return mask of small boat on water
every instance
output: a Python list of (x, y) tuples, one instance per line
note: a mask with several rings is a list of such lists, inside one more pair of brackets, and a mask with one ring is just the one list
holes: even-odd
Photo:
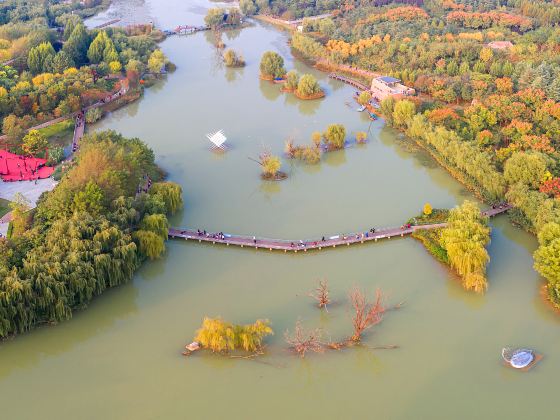
[(357, 112), (362, 112), (367, 108), (365, 107), (367, 106), (363, 105), (357, 109)]
[(371, 111), (369, 114), (370, 119), (373, 121), (377, 120), (378, 117), (373, 113)]
[(541, 360), (543, 356), (534, 352), (533, 350), (524, 348), (515, 349), (509, 348), (502, 348), (502, 357), (506, 364), (512, 368), (526, 371), (533, 367), (537, 363)]

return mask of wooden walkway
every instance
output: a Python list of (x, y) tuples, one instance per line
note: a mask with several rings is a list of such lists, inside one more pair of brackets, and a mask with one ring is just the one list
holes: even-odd
[(368, 87), (362, 83), (350, 78), (340, 75), (336, 73), (331, 73), (330, 72), (329, 77), (330, 78), (341, 81), (361, 90), (362, 91), (368, 91), (370, 87)]
[[(403, 237), (411, 234), (418, 230), (424, 230), (441, 228), (447, 226), (446, 222), (441, 224), (415, 225), (408, 227), (399, 227), (375, 229), (375, 231), (361, 232), (344, 235), (339, 235), (317, 239), (295, 240), (286, 240), (263, 238), (250, 236), (225, 234), (219, 233), (199, 232), (195, 230), (170, 228), (168, 238), (182, 239), (215, 244), (221, 244), (259, 249), (271, 250), (280, 250), (286, 252), (306, 252), (309, 250), (321, 250), (325, 248), (334, 248), (338, 246), (348, 246), (352, 244), (362, 244), (366, 242), (376, 242), (381, 239), (389, 239), (393, 237)], [(504, 205), (499, 207), (482, 212), (484, 216), (492, 217), (505, 212), (513, 207), (509, 205)]]

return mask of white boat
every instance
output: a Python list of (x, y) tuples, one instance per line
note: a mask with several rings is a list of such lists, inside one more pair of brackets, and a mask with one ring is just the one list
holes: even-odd
[(533, 350), (529, 349), (520, 349), (502, 348), (502, 357), (507, 364), (516, 369), (522, 369), (527, 368), (536, 360), (536, 356)]

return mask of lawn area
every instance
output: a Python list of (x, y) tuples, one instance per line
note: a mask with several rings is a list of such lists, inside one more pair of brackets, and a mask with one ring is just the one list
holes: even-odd
[(0, 217), (4, 216), (4, 215), (10, 211), (9, 202), (10, 201), (0, 198)]
[(68, 141), (73, 134), (75, 123), (73, 119), (68, 119), (39, 130), (49, 141), (50, 145), (58, 145), (62, 146), (69, 143)]

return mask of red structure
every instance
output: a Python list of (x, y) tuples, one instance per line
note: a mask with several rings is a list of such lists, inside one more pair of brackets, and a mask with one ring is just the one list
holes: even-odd
[(4, 182), (17, 181), (26, 181), (47, 178), (51, 176), (55, 168), (46, 166), (46, 159), (27, 157), (11, 153), (0, 148), (0, 177)]

